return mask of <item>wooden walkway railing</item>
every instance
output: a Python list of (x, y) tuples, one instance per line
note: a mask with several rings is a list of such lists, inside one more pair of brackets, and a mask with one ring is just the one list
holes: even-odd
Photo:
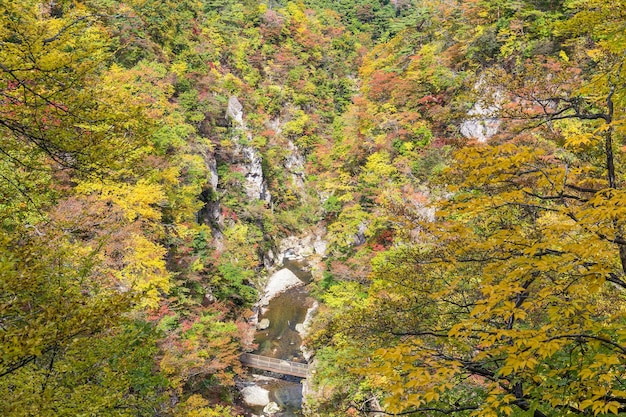
[(257, 355), (247, 353), (240, 355), (240, 359), (243, 365), (255, 368), (288, 375), (306, 378), (308, 373), (308, 365), (306, 364)]

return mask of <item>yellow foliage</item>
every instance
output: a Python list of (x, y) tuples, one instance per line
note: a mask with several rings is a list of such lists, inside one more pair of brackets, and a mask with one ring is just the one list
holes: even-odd
[[(402, 412), (415, 407), (435, 406), (446, 395), (469, 391), (481, 394), (475, 416), (513, 414), (518, 396), (531, 399), (540, 407), (565, 407), (579, 401), (581, 410), (589, 409), (595, 414), (616, 412), (619, 408), (611, 398), (618, 396), (626, 348), (621, 347), (626, 303), (614, 285), (607, 285), (606, 277), (623, 275), (619, 252), (612, 240), (621, 238), (626, 216), (626, 193), (620, 189), (601, 187), (590, 196), (567, 185), (589, 180), (588, 169), (581, 164), (573, 169), (560, 159), (549, 157), (549, 147), (531, 147), (506, 142), (501, 145), (472, 147), (459, 152), (448, 178), (460, 185), (452, 199), (440, 203), (439, 214), (447, 224), (422, 224), (427, 241), (389, 251), (376, 262), (375, 284), (370, 289), (371, 305), (379, 303), (395, 311), (419, 310), (417, 315), (386, 316), (387, 322), (399, 329), (408, 328), (408, 336), (394, 346), (377, 352), (378, 359), (363, 372), (377, 373), (377, 386), (388, 394), (385, 402), (390, 412)], [(371, 169), (385, 163), (381, 153), (369, 160)], [(521, 394), (506, 388), (519, 382), (524, 390)], [(552, 196), (568, 195), (566, 202)], [(583, 128), (571, 123), (566, 129)]]
[(161, 185), (153, 183), (143, 179), (141, 179), (135, 184), (104, 182), (83, 182), (76, 187), (77, 192), (85, 194), (97, 194), (100, 199), (112, 201), (123, 209), (127, 220), (132, 221), (140, 218), (152, 221), (156, 221), (160, 220), (161, 214), (158, 205), (164, 203), (166, 199)]
[(166, 268), (165, 261), (166, 250), (157, 244), (140, 235), (134, 235), (129, 242), (125, 252), (123, 261), (124, 265), (121, 269), (113, 272), (123, 286), (142, 294), (140, 302), (140, 306), (153, 308), (158, 306), (161, 294), (169, 292), (170, 286), (170, 275)]
[(212, 405), (199, 394), (194, 394), (179, 404), (178, 404), (174, 415), (177, 417), (230, 417), (234, 416), (233, 412), (230, 407), (225, 407), (218, 405)]

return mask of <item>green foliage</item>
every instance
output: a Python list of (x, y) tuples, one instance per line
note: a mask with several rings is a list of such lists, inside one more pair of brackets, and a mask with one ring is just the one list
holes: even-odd
[[(33, 235), (20, 243), (4, 240), (2, 247), (2, 278), (0, 282), (4, 300), (0, 314), (3, 318), (0, 370), (0, 391), (5, 399), (0, 410), (7, 416), (29, 415), (72, 414), (90, 412), (102, 415), (128, 415), (119, 412), (119, 407), (129, 407), (141, 413), (147, 413), (163, 400), (162, 394), (167, 385), (165, 380), (152, 372), (153, 358), (156, 353), (155, 335), (149, 327), (139, 322), (129, 322), (122, 316), (128, 313), (134, 297), (132, 293), (121, 293), (105, 286), (104, 280), (93, 274), (95, 252), (83, 259), (78, 259), (65, 248), (59, 247), (59, 238), (49, 243), (42, 240), (42, 236)], [(51, 237), (54, 230), (44, 229)], [(12, 254), (10, 248), (19, 251)]]
[[(317, 291), (324, 303), (310, 343), (317, 348), (319, 396), (314, 407), (323, 415), (367, 413), (379, 398), (387, 400), (387, 411), (485, 415), (606, 414), (622, 412), (623, 318), (623, 204), (624, 35), (623, 4), (596, 0), (558, 2), (485, 0), (453, 3), (437, 0), (261, 2), (132, 0), (53, 2), (5, 1), (0, 19), (0, 225), (1, 327), (0, 390), (2, 415), (154, 415), (208, 416), (233, 414), (232, 408), (212, 401), (229, 390), (240, 370), (237, 358), (249, 327), (240, 319), (257, 298), (255, 286), (264, 255), (281, 239), (319, 222), (329, 231), (329, 258)], [(497, 109), (501, 117), (500, 134), (487, 145), (467, 146), (457, 129), (474, 103)], [(270, 201), (248, 196), (249, 169), (241, 146), (251, 146), (260, 157)], [(243, 104), (242, 124), (225, 118), (227, 104), (233, 95)]]
[[(354, 235), (357, 224), (367, 226), (363, 234), (372, 243), (371, 274), (366, 281), (367, 297), (358, 303), (332, 285), (325, 300), (330, 308), (320, 319), (326, 328), (313, 335), (311, 342), (323, 345), (320, 386), (348, 375), (355, 377), (343, 391), (337, 387), (316, 406), (321, 410), (351, 406), (366, 414), (373, 396), (385, 400), (385, 412), (398, 414), (505, 415), (613, 415), (623, 413), (624, 389), (618, 376), (625, 360), (623, 335), (624, 247), (621, 211), (624, 168), (621, 157), (623, 106), (623, 55), (615, 56), (623, 41), (616, 16), (623, 6), (604, 6), (590, 2), (571, 2), (568, 8), (528, 2), (476, 2), (450, 12), (440, 8), (434, 16), (453, 42), (424, 29), (417, 49), (414, 34), (407, 31), (376, 48), (363, 62), (364, 87), (352, 113), (345, 114), (345, 130), (330, 156), (319, 154), (328, 167), (339, 167), (335, 176), (327, 175), (328, 186), (344, 205), (328, 231), (338, 237), (347, 225)], [(454, 99), (462, 90), (459, 71), (488, 64), (492, 68), (467, 80), (498, 90), (502, 135), (485, 144), (464, 145), (452, 155), (446, 143), (461, 145), (440, 122), (454, 119)], [(389, 136), (384, 123), (405, 119), (409, 110), (420, 114), (410, 119), (413, 129), (432, 132), (433, 147), (415, 153), (404, 135)], [(445, 198), (429, 202), (438, 209), (434, 217), (419, 215), (427, 196), (410, 195), (418, 188), (417, 180), (427, 182), (431, 188), (445, 183)], [(342, 354), (353, 357), (370, 356), (372, 361), (331, 373)], [(353, 240), (333, 240), (343, 257), (367, 252)], [(378, 251), (384, 216), (388, 216), (394, 243)], [(355, 278), (337, 263), (330, 262), (334, 277), (349, 281)], [(368, 206), (370, 188), (382, 195)], [(397, 172), (408, 173), (403, 182), (393, 177)], [(403, 82), (407, 79), (419, 81), (417, 88)], [(351, 202), (359, 195), (361, 205)], [(553, 37), (555, 27), (562, 38)]]
[(322, 206), (325, 211), (328, 215), (335, 215), (340, 212), (341, 206), (339, 199), (334, 195), (330, 195), (324, 202)]
[(219, 298), (226, 299), (230, 297), (235, 297), (241, 300), (241, 303), (245, 305), (250, 305), (256, 300), (257, 294), (255, 290), (249, 284), (250, 280), (254, 274), (252, 270), (246, 269), (240, 266), (229, 263), (225, 263), (218, 266), (219, 280), (216, 285), (219, 289), (217, 294)]
[(163, 394), (167, 386), (167, 380), (153, 372), (153, 357), (157, 352), (154, 333), (144, 325), (130, 323), (122, 329), (112, 329), (101, 337), (93, 338), (80, 338), (66, 348), (51, 351), (12, 374), (10, 380), (4, 379), (2, 383), (5, 401), (1, 407), (3, 415), (10, 416), (43, 415), (72, 415), (87, 413), (109, 416), (136, 415), (150, 415), (165, 399)]
[(162, 372), (169, 377), (176, 389), (183, 393), (185, 388), (192, 392), (202, 387), (207, 387), (234, 384), (234, 375), (242, 373), (241, 366), (238, 359), (240, 350), (239, 340), (242, 336), (238, 327), (235, 323), (224, 320), (224, 313), (218, 310), (214, 311), (209, 310), (201, 313), (197, 317), (182, 321), (179, 327), (168, 334), (162, 343), (167, 347), (159, 363)]
[(316, 0), (308, 0), (306, 3), (318, 8), (334, 10), (341, 18), (344, 24), (354, 33), (367, 35), (376, 40), (387, 39), (411, 24), (421, 15), (422, 8), (420, 3), (411, 1), (412, 0), (391, 2), (381, 1), (349, 0), (336, 1)]
[(221, 405), (211, 406), (209, 402), (201, 396), (197, 394), (195, 394), (179, 404), (175, 412), (175, 415), (181, 417), (221, 417), (234, 415), (232, 410), (230, 407)]

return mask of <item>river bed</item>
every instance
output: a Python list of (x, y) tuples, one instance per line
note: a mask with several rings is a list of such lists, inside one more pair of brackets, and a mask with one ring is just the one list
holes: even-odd
[[(303, 261), (285, 260), (284, 267), (290, 270), (302, 280), (305, 284), (288, 290), (271, 299), (268, 305), (262, 309), (259, 320), (269, 319), (269, 327), (256, 331), (255, 342), (258, 346), (254, 354), (292, 361), (306, 363), (300, 348), (302, 341), (301, 337), (297, 329), (297, 325), (304, 323), (308, 309), (313, 306), (314, 300), (309, 296), (306, 284), (312, 279), (306, 265)], [(253, 373), (263, 373), (263, 376), (254, 378), (254, 384), (269, 391), (270, 401), (275, 402), (282, 410), (272, 415), (279, 417), (296, 417), (301, 416), (302, 400), (302, 388), (301, 379), (296, 377), (277, 375), (254, 370)], [(263, 415), (263, 407), (249, 407), (250, 415)]]

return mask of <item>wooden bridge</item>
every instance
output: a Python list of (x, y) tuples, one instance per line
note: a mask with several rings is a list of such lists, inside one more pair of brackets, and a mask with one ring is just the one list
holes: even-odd
[(306, 378), (308, 373), (308, 365), (306, 364), (263, 356), (246, 353), (239, 356), (242, 364), (253, 368), (294, 376), (304, 378)]

